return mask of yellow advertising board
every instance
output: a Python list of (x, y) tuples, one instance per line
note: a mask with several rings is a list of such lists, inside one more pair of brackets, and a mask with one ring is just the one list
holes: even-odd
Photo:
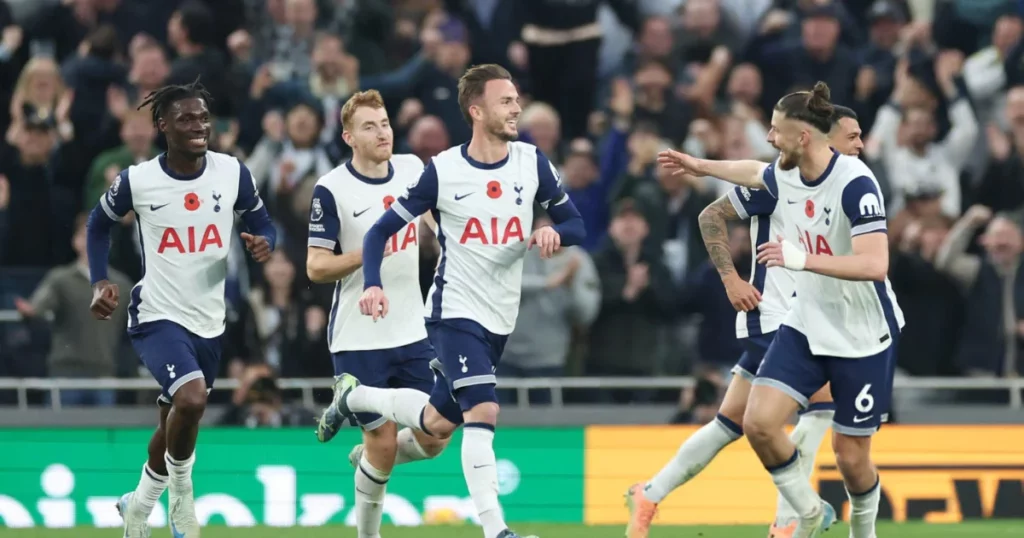
[[(884, 427), (873, 439), (873, 457), (880, 470), (883, 493), (879, 517), (901, 521), (952, 522), (977, 518), (1024, 518), (1024, 426), (935, 426), (895, 425)], [(685, 426), (611, 427), (587, 427), (585, 458), (585, 521), (589, 524), (625, 524), (627, 517), (622, 496), (630, 484), (648, 480), (674, 455), (681, 443), (697, 428)], [(670, 495), (660, 506), (658, 522), (662, 524), (755, 524), (771, 522), (775, 513), (776, 491), (768, 475), (744, 438), (725, 448), (701, 475)], [(812, 481), (822, 496), (844, 515), (848, 510), (846, 494), (827, 438), (818, 455)]]

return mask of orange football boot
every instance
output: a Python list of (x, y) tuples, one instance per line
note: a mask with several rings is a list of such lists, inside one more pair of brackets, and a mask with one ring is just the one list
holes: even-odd
[(785, 526), (777, 526), (774, 522), (771, 527), (768, 534), (768, 538), (792, 538), (797, 526), (798, 521), (794, 520), (789, 524)]
[(626, 531), (626, 538), (647, 538), (649, 533), (652, 522), (657, 512), (657, 504), (647, 499), (643, 494), (644, 483), (637, 483), (630, 487), (625, 496), (627, 506), (629, 510), (629, 521)]

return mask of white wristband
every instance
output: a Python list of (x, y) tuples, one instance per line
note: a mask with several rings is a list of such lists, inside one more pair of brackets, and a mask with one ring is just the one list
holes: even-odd
[(784, 267), (791, 270), (798, 271), (804, 270), (806, 264), (807, 254), (799, 247), (788, 241), (784, 240), (781, 242)]

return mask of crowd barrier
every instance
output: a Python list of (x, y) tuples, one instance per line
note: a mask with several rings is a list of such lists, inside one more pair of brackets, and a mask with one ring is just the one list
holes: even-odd
[[(205, 429), (202, 435), (194, 471), (197, 513), (203, 524), (238, 526), (316, 526), (326, 524), (352, 524), (353, 471), (348, 467), (346, 453), (359, 437), (357, 430), (345, 430), (329, 445), (318, 444), (309, 429)], [(501, 428), (495, 438), (501, 499), (509, 521), (621, 524), (627, 519), (621, 495), (630, 484), (649, 477), (674, 454), (679, 443), (694, 431), (692, 427)], [(1024, 518), (1024, 426), (895, 426), (885, 426), (875, 439), (874, 454), (881, 471), (883, 493), (881, 516), (898, 521), (954, 522), (974, 518)], [(134, 487), (140, 473), (150, 429), (30, 429), (0, 429), (0, 524), (9, 527), (115, 527), (121, 523), (114, 507), (117, 497)], [(776, 490), (744, 440), (727, 447), (704, 473), (663, 502), (658, 524), (736, 524), (769, 522), (774, 512)], [(435, 460), (398, 467), (390, 480), (384, 509), (386, 520), (399, 525), (473, 521), (476, 515), (462, 478), (458, 433), (451, 448)], [(846, 499), (827, 440), (819, 454), (812, 480), (823, 496), (839, 508)], [(166, 526), (166, 505), (158, 504), (152, 516), (153, 525)]]
[[(678, 389), (694, 386), (695, 379), (684, 376), (653, 376), (649, 377), (596, 377), (498, 378), (498, 387), (517, 390), (517, 406), (530, 407), (530, 400), (527, 395), (531, 390), (548, 389), (551, 395), (551, 407), (564, 406), (564, 391), (583, 389), (597, 390), (620, 389)], [(60, 391), (73, 389), (96, 390), (156, 390), (160, 387), (151, 378), (91, 378), (81, 379), (59, 378), (0, 378), (0, 390), (16, 391), (17, 407), (24, 409), (29, 405), (28, 391), (46, 391), (55, 410), (60, 408)], [(1008, 394), (1006, 401), (1010, 408), (1021, 409), (1024, 405), (1024, 378), (936, 377), (899, 377), (894, 380), (894, 390), (937, 391), (996, 391)], [(330, 389), (334, 382), (334, 378), (284, 378), (277, 381), (280, 388), (300, 392), (300, 402), (309, 407), (315, 407), (314, 391)], [(219, 379), (214, 387), (214, 391), (233, 390), (239, 385), (236, 379)]]

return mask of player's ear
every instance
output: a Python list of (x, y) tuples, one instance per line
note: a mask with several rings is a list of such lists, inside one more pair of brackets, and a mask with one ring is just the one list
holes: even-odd
[(352, 147), (352, 135), (347, 129), (342, 131), (342, 138), (345, 143), (351, 147)]

